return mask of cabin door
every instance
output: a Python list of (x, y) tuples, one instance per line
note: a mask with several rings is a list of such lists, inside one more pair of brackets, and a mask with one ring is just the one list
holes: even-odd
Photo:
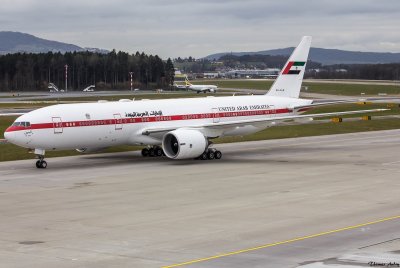
[(114, 114), (115, 124), (115, 130), (122, 130), (123, 124), (121, 114), (117, 113), (119, 114)]
[(63, 125), (62, 121), (60, 117), (52, 117), (53, 126), (54, 132), (54, 134), (59, 134), (63, 133)]
[(212, 111), (213, 123), (219, 123), (220, 121), (220, 117), (218, 108), (212, 108)]

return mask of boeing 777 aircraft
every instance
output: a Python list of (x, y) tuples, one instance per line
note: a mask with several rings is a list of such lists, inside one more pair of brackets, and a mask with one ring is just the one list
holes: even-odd
[(209, 92), (216, 93), (218, 87), (215, 85), (195, 85), (191, 84), (187, 77), (185, 78), (185, 82), (186, 88), (187, 88), (198, 93), (202, 92), (205, 93)]
[(46, 168), (47, 164), (44, 158), (46, 150), (57, 150), (76, 149), (81, 152), (94, 151), (115, 145), (141, 145), (148, 146), (141, 151), (143, 155), (160, 156), (164, 154), (170, 159), (220, 159), (223, 153), (211, 147), (212, 139), (223, 136), (244, 135), (257, 132), (287, 120), (382, 111), (382, 109), (301, 115), (301, 113), (315, 106), (326, 105), (334, 103), (315, 103), (311, 100), (299, 98), (300, 90), (311, 43), (311, 37), (305, 36), (288, 60), (276, 81), (265, 95), (245, 96), (213, 97), (138, 101), (122, 100), (118, 102), (111, 102), (63, 104), (41, 108), (22, 115), (7, 129), (4, 135), (9, 142), (33, 150), (38, 157), (36, 168)]

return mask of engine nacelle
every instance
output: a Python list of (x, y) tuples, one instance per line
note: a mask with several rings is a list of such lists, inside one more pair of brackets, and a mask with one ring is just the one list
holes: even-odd
[(162, 141), (162, 145), (165, 155), (170, 158), (177, 159), (186, 159), (195, 158), (201, 155), (206, 149), (208, 145), (208, 142), (205, 136), (200, 132), (196, 130), (186, 129), (179, 129), (172, 131), (165, 134)]

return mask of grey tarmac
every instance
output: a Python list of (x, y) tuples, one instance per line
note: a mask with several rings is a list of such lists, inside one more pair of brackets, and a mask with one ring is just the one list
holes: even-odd
[[(211, 161), (191, 160), (178, 161), (161, 158), (143, 158), (136, 152), (90, 155), (46, 159), (49, 165), (46, 170), (34, 168), (34, 159), (0, 163), (0, 267), (164, 267), (232, 252), (236, 254), (179, 266), (180, 267), (324, 267), (358, 265), (366, 267), (369, 261), (400, 261), (400, 219), (396, 218), (369, 225), (362, 224), (400, 215), (400, 130), (385, 131), (216, 145), (223, 153), (223, 159)], [(258, 249), (253, 248), (298, 238), (305, 239)], [(313, 237), (309, 236), (350, 226), (355, 228)], [(253, 249), (242, 253), (237, 251)]]

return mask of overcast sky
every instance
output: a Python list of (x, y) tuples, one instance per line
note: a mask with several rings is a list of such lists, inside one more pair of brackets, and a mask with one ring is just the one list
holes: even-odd
[(18, 31), (33, 34), (42, 38), (70, 43), (85, 47), (95, 47), (120, 50), (130, 52), (143, 51), (147, 53), (157, 54), (164, 58), (182, 56), (202, 57), (212, 53), (232, 51), (253, 51), (296, 46), (302, 35), (313, 35), (313, 47), (333, 48), (360, 51), (400, 52), (400, 0), (238, 0), (63, 0), (1, 0), (0, 13), (0, 31)]

